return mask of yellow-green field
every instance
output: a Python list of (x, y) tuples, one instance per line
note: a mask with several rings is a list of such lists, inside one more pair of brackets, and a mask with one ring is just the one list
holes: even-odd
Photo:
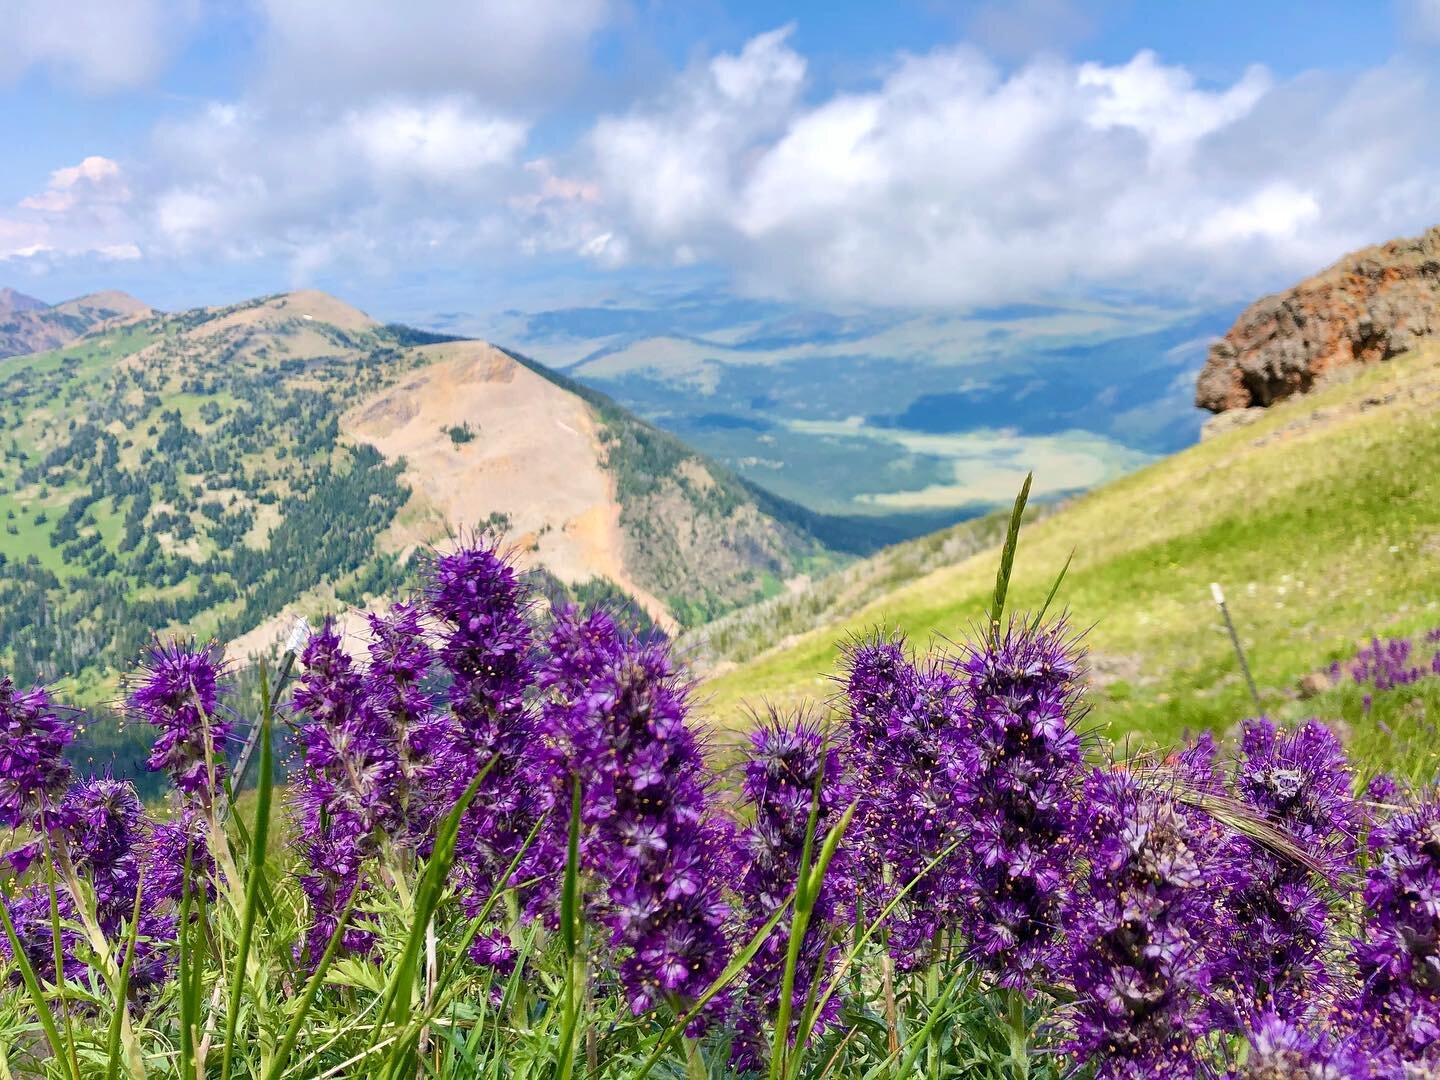
[[(1429, 349), (1377, 366), (1346, 382), (1271, 409), (1261, 417), (1077, 499), (1022, 531), (1011, 594), (1015, 608), (1037, 605), (1073, 549), (1075, 558), (1059, 596), (1076, 627), (1088, 627), (1094, 672), (1094, 719), (1114, 735), (1134, 731), (1143, 739), (1169, 741), (1188, 729), (1224, 729), (1254, 710), (1210, 594), (1211, 581), (1223, 583), (1268, 711), (1295, 713), (1299, 679), (1353, 653), (1359, 639), (1440, 626), (1440, 349)], [(721, 727), (742, 724), (747, 704), (791, 704), (832, 694), (838, 642), (881, 626), (905, 631), (921, 647), (937, 636), (962, 640), (981, 616), (994, 580), (998, 551), (992, 547), (877, 592), (836, 590), (818, 606), (798, 598), (754, 621), (748, 637), (704, 658), (715, 670), (701, 694), (709, 715)], [(869, 577), (884, 578), (888, 563), (917, 562), (910, 544), (877, 555)], [(935, 549), (944, 537), (914, 542)]]

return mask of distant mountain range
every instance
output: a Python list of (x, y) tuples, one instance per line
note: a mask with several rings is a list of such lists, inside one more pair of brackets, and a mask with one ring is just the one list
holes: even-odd
[(0, 290), (0, 358), (59, 348), (97, 330), (150, 314), (149, 307), (123, 292), (111, 291), (88, 295), (53, 306), (7, 287)]
[(322, 292), (298, 292), (168, 315), (112, 293), (46, 309), (7, 295), (12, 319), (68, 337), (63, 346), (0, 360), (0, 666), (22, 679), (75, 673), (81, 697), (99, 695), (154, 630), (181, 630), (228, 641), (236, 655), (267, 650), (292, 615), (358, 610), (404, 590), (424, 552), (459, 531), (501, 527), (551, 596), (624, 602), (670, 630), (692, 625), (896, 537), (882, 525), (819, 516), (758, 489), (603, 396), (512, 352), (488, 344), (385, 325)]
[(1210, 344), (1231, 324), (1241, 305), (1187, 309), (1129, 299), (1090, 299), (985, 307), (959, 312), (871, 310), (819, 311), (798, 304), (749, 299), (704, 289), (673, 297), (632, 297), (601, 305), (512, 313), (495, 321), (498, 332), (547, 364), (600, 389), (755, 483), (817, 511), (907, 522), (912, 536), (1005, 503), (1029, 468), (1037, 468), (1037, 493), (1053, 497), (1084, 490), (1198, 441), (1205, 414), (1193, 405), (1194, 380)]

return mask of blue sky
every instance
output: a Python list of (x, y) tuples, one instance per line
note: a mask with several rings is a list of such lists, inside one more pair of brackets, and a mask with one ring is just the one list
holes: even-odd
[(1281, 285), (1354, 247), (1440, 222), (1440, 149), (1424, 118), (1440, 115), (1440, 1), (1212, 3), (1028, 0), (1017, 3), (528, 0), (524, 3), (343, 0), (11, 0), (0, 50), (0, 281), (50, 299), (120, 286), (162, 307), (177, 308), (307, 285), (327, 288), (381, 316), (417, 320), (463, 312), (478, 327), (504, 308), (561, 306), (703, 286), (836, 308), (876, 306), (962, 311), (977, 305), (1127, 289), (1180, 304), (1238, 298)]

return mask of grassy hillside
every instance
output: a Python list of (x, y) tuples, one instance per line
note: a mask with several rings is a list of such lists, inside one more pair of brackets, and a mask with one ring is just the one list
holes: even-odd
[[(1076, 626), (1090, 627), (1097, 723), (1161, 740), (1201, 727), (1222, 730), (1254, 710), (1209, 593), (1210, 581), (1223, 583), (1268, 710), (1296, 712), (1298, 679), (1352, 653), (1369, 634), (1408, 633), (1440, 624), (1440, 421), (1440, 350), (1430, 349), (1402, 357), (1295, 402), (1082, 497), (1024, 529), (1011, 596), (1018, 607), (1037, 604), (1072, 549), (1075, 558), (1061, 595)], [(881, 625), (906, 631), (920, 645), (933, 635), (961, 637), (980, 619), (998, 557), (992, 546), (966, 556), (976, 527), (966, 526), (882, 553), (847, 575), (882, 586), (846, 590), (821, 581), (818, 596), (804, 593), (773, 602), (760, 618), (736, 612), (710, 642), (693, 642), (701, 666), (713, 672), (706, 685), (711, 714), (722, 724), (743, 723), (742, 701), (790, 702), (829, 695), (837, 642)], [(954, 544), (959, 557), (942, 562), (935, 554)]]

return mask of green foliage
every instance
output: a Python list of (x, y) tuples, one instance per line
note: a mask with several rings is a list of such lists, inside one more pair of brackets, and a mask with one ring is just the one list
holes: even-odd
[(452, 445), (459, 446), (472, 442), (476, 438), (477, 434), (468, 421), (460, 425), (452, 425), (441, 430), (450, 438)]

